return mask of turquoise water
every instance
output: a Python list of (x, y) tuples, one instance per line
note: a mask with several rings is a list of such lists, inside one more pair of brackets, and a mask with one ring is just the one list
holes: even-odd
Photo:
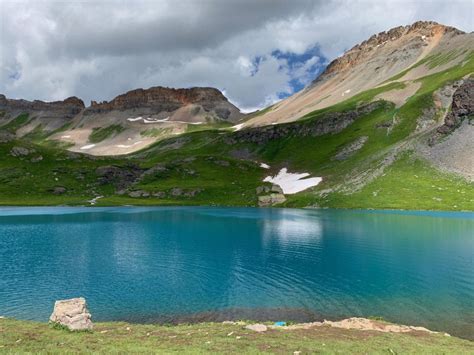
[(380, 316), (390, 321), (427, 327), (470, 338), (474, 338), (474, 213), (447, 213), (227, 208), (0, 208), (0, 315), (32, 320), (47, 321), (55, 299), (85, 296), (95, 321), (124, 320), (139, 322), (237, 319), (242, 318), (307, 321), (325, 318), (334, 319), (351, 316)]

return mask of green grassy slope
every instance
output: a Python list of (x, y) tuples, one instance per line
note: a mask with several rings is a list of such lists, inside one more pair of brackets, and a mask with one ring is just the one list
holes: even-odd
[(402, 333), (383, 333), (375, 331), (346, 330), (327, 327), (320, 327), (313, 329), (287, 330), (279, 329), (269, 330), (263, 334), (244, 329), (243, 325), (231, 324), (205, 323), (189, 325), (167, 326), (118, 323), (97, 323), (93, 332), (72, 333), (62, 329), (55, 329), (43, 323), (5, 319), (0, 319), (0, 351), (15, 353), (144, 353), (244, 353), (259, 354), (263, 353), (306, 354), (312, 353), (391, 354), (465, 354), (474, 352), (473, 342), (437, 334), (428, 334), (420, 332)]
[[(313, 206), (347, 208), (383, 208), (451, 210), (474, 210), (474, 184), (455, 175), (440, 172), (416, 155), (412, 143), (419, 138), (415, 132), (418, 117), (427, 109), (433, 107), (433, 91), (474, 72), (474, 57), (471, 53), (463, 63), (446, 70), (419, 79), (422, 87), (399, 108), (390, 103), (382, 103), (374, 110), (361, 116), (339, 133), (316, 136), (293, 133), (257, 144), (250, 141), (235, 143), (230, 139), (237, 134), (226, 128), (198, 127), (180, 136), (163, 140), (144, 150), (125, 157), (92, 157), (82, 154), (64, 152), (55, 144), (36, 136), (0, 144), (0, 205), (28, 205), (85, 204), (95, 196), (105, 196), (98, 201), (98, 205), (142, 204), (147, 205), (222, 205), (253, 206), (257, 204), (256, 187), (262, 185), (263, 177), (276, 173), (284, 166), (291, 172), (306, 172), (324, 179), (318, 187), (290, 196), (284, 206), (297, 207)], [(393, 82), (362, 93), (334, 106), (308, 114), (298, 121), (280, 126), (291, 128), (309, 126), (340, 112), (355, 110), (360, 105), (371, 101), (379, 93), (404, 87), (405, 83)], [(126, 189), (101, 181), (95, 169), (111, 164), (125, 170), (132, 166), (144, 170), (153, 169)], [(366, 139), (365, 144), (346, 160), (333, 159), (339, 151), (362, 137)], [(33, 149), (36, 153), (23, 157), (12, 157), (11, 151), (16, 145)], [(27, 122), (29, 118), (22, 115), (0, 130), (14, 131)], [(145, 197), (128, 197), (130, 191), (145, 191)], [(109, 127), (105, 127), (97, 139), (103, 134), (116, 133)], [(430, 63), (446, 62), (446, 58), (430, 58)], [(58, 195), (51, 192), (58, 186), (67, 190)], [(271, 170), (260, 168), (260, 161), (271, 165)], [(32, 163), (34, 156), (41, 156), (42, 160)], [(120, 189), (125, 190), (123, 194), (116, 194)]]

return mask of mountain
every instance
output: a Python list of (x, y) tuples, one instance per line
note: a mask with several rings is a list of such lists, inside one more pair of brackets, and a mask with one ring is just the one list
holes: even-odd
[(420, 21), (408, 26), (402, 26), (374, 35), (367, 40), (353, 47), (340, 57), (332, 61), (321, 75), (308, 87), (304, 90), (275, 105), (263, 115), (249, 121), (246, 125), (261, 125), (294, 121), (313, 111), (337, 104), (367, 90), (395, 82), (405, 82), (404, 88), (397, 87), (382, 94), (376, 98), (386, 99), (400, 106), (419, 89), (420, 84), (416, 79), (439, 72), (463, 62), (467, 59), (474, 47), (474, 36), (450, 27), (433, 22)]
[(120, 205), (124, 204), (265, 206), (445, 210), (474, 211), (474, 35), (432, 22), (417, 22), (378, 34), (357, 45), (335, 60), (304, 90), (262, 111), (244, 117), (217, 89), (205, 88), (181, 89), (156, 88), (133, 90), (108, 102), (94, 103), (87, 107), (77, 98), (51, 103), (0, 98), (0, 205), (47, 204), (83, 204)]
[(17, 100), (10, 100), (0, 95), (0, 110), (3, 114), (0, 123), (12, 120), (20, 114), (29, 114), (28, 123), (16, 132), (20, 136), (42, 133), (44, 137), (66, 143), (71, 151), (85, 151), (97, 155), (112, 155), (125, 154), (142, 148), (158, 140), (171, 135), (185, 133), (190, 126), (227, 124), (231, 125), (243, 117), (238, 108), (231, 104), (219, 90), (212, 88), (175, 89), (162, 87), (154, 87), (147, 89), (137, 89), (118, 96), (109, 102), (105, 101), (99, 103), (92, 101), (90, 107), (85, 107), (83, 101), (74, 97), (62, 101), (52, 102)]

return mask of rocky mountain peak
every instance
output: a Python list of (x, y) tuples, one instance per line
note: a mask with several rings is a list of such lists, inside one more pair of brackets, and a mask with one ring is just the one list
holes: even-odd
[(65, 111), (71, 114), (76, 114), (85, 108), (84, 102), (80, 99), (76, 97), (70, 97), (66, 99), (61, 101), (57, 101), (47, 102), (39, 100), (30, 101), (21, 99), (9, 99), (0, 94), (0, 109), (8, 111), (20, 111), (29, 113), (36, 111), (47, 111), (51, 110), (56, 111)]
[(394, 50), (405, 42), (410, 42), (413, 47), (422, 47), (428, 43), (434, 36), (447, 34), (458, 35), (465, 33), (453, 27), (443, 25), (433, 21), (418, 21), (410, 25), (404, 26), (400, 26), (375, 34), (368, 39), (356, 45), (344, 53), (341, 57), (337, 58), (331, 62), (321, 76), (314, 81), (313, 84), (325, 79), (329, 75), (349, 69), (362, 62), (374, 54), (375, 50), (380, 47), (394, 45)]
[(101, 111), (117, 110), (121, 111), (141, 107), (146, 107), (165, 106), (176, 109), (182, 106), (192, 104), (199, 104), (203, 105), (218, 102), (228, 102), (227, 98), (217, 89), (208, 87), (197, 87), (182, 89), (177, 89), (158, 86), (147, 89), (141, 88), (129, 91), (116, 97), (109, 102), (105, 101), (99, 103), (95, 101), (91, 101), (91, 107), (87, 110), (96, 112)]

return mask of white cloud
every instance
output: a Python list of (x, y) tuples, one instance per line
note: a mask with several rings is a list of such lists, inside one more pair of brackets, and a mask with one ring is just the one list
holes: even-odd
[[(274, 50), (301, 54), (318, 44), (323, 56), (331, 59), (373, 34), (400, 25), (409, 24), (417, 20), (434, 20), (472, 32), (473, 4), (469, 1), (380, 1), (376, 0), (356, 1), (265, 0), (193, 1), (107, 1), (85, 2), (43, 1), (16, 1), (0, 0), (0, 91), (8, 96), (30, 99), (56, 100), (75, 95), (86, 100), (107, 100), (130, 89), (160, 85), (176, 87), (213, 86), (225, 91), (230, 100), (248, 111), (278, 101), (278, 93), (292, 93), (290, 79), (306, 84), (314, 79), (309, 72), (310, 67), (325, 60), (316, 56), (299, 65), (289, 65), (285, 59), (275, 59), (271, 54)], [(259, 63), (254, 62), (256, 57), (262, 58)]]

